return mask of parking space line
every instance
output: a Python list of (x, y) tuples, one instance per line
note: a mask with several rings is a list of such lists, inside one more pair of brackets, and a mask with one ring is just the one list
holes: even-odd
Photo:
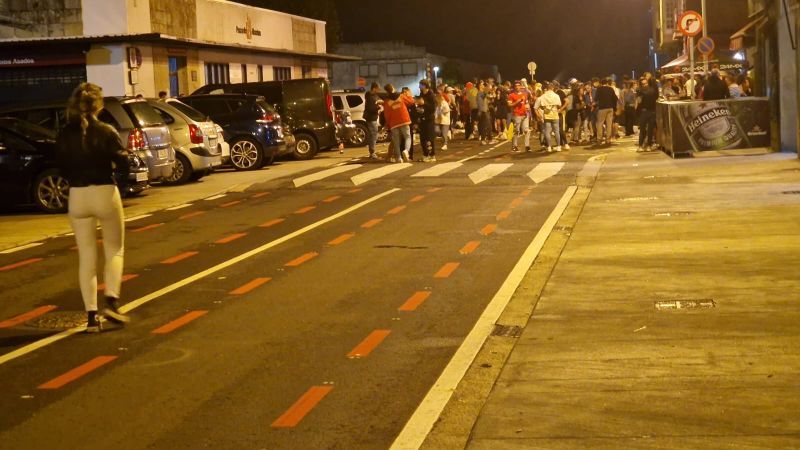
[(376, 218), (369, 221), (361, 225), (361, 228), (368, 229), (370, 229), (379, 224), (384, 220), (380, 218)]
[(179, 220), (186, 220), (195, 217), (205, 214), (205, 212), (203, 211), (197, 211), (179, 217)]
[(132, 230), (133, 233), (137, 233), (147, 231), (158, 228), (166, 224), (162, 223), (156, 223), (158, 224), (153, 224), (142, 227)]
[(167, 265), (176, 263), (192, 257), (200, 253), (195, 251), (189, 251), (191, 252), (186, 252), (164, 260), (160, 263)]
[(279, 224), (284, 222), (286, 220), (282, 218), (276, 218), (264, 223), (258, 226), (261, 228), (268, 228)]
[(236, 233), (231, 235), (224, 238), (218, 240), (213, 243), (217, 244), (226, 244), (232, 242), (241, 238), (247, 236), (247, 233)]
[(398, 310), (406, 312), (414, 311), (431, 296), (431, 291), (419, 291), (412, 295)]
[(271, 281), (272, 278), (264, 277), (262, 278), (257, 278), (238, 288), (228, 293), (231, 295), (243, 295)]
[[(136, 278), (140, 275), (137, 274), (126, 274), (121, 277), (121, 282), (125, 282)], [(105, 282), (98, 285), (97, 290), (100, 291), (104, 291), (106, 286)]]
[(31, 258), (26, 260), (0, 267), (0, 272), (7, 271), (22, 267), (39, 262), (45, 260), (42, 258)]
[(351, 359), (358, 358), (362, 358), (367, 356), (379, 346), (391, 332), (390, 330), (375, 330), (347, 354), (347, 357)]
[(45, 244), (43, 243), (35, 242), (37, 243), (32, 243), (20, 246), (5, 250), (1, 251), (0, 250), (0, 254), (9, 254), (40, 246)]
[(286, 267), (297, 267), (319, 256), (319, 253), (315, 252), (309, 252), (285, 264)]
[(308, 413), (312, 410), (333, 390), (333, 386), (315, 386), (310, 389), (282, 415), (270, 425), (274, 428), (292, 428), (301, 422)]
[(481, 242), (479, 241), (470, 241), (463, 247), (459, 250), (459, 253), (463, 255), (471, 254), (473, 252), (480, 246)]
[(38, 389), (49, 390), (58, 389), (117, 359), (117, 356), (99, 356), (45, 383), (38, 386)]
[(482, 235), (487, 236), (493, 233), (494, 233), (497, 228), (497, 224), (489, 224), (484, 227), (480, 231)]
[(451, 276), (460, 265), (460, 263), (456, 262), (446, 263), (434, 276), (436, 278), (447, 278)]
[(5, 328), (10, 328), (26, 322), (56, 309), (57, 309), (57, 306), (51, 305), (48, 305), (39, 307), (27, 312), (1, 322), (0, 323), (0, 329)]
[(199, 310), (197, 311), (192, 311), (158, 328), (153, 330), (150, 334), (167, 334), (207, 314), (209, 312), (205, 310)]
[(335, 246), (339, 245), (354, 237), (356, 233), (346, 233), (328, 242), (328, 245)]

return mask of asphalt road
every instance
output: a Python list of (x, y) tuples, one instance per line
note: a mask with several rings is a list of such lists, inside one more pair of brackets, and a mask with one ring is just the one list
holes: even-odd
[(458, 141), (440, 155), (438, 164), (391, 165), (360, 160), (332, 169), (314, 169), (300, 175), (259, 184), (245, 192), (194, 202), (180, 209), (160, 211), (127, 223), (124, 298), (134, 322), (122, 329), (109, 326), (100, 335), (35, 327), (62, 314), (83, 309), (77, 285), (77, 257), (71, 237), (52, 239), (38, 247), (0, 257), (0, 448), (237, 449), (319, 449), (389, 448), (555, 206), (595, 150), (580, 148), (557, 154), (532, 153), (510, 154), (510, 144), (489, 147)]

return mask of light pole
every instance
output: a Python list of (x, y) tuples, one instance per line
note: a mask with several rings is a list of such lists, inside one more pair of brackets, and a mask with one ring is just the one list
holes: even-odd
[(436, 67), (433, 67), (434, 75), (433, 85), (433, 89), (436, 90), (438, 86), (438, 73), (440, 69), (438, 66), (434, 66)]
[[(703, 37), (708, 37), (707, 20), (706, 0), (701, 0), (701, 13), (703, 24), (702, 33)], [(705, 52), (703, 57), (704, 63), (704, 71), (706, 78), (708, 75), (709, 65), (708, 54)]]

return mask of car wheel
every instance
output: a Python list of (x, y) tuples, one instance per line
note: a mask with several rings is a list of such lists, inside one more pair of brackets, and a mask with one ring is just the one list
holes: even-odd
[(368, 130), (366, 125), (362, 123), (358, 122), (354, 125), (356, 126), (354, 134), (351, 140), (351, 143), (356, 146), (362, 146), (367, 143), (368, 135)]
[(47, 169), (36, 177), (33, 188), (33, 197), (36, 204), (37, 208), (46, 213), (62, 213), (67, 211), (69, 185), (66, 179), (62, 177), (57, 169)]
[(388, 142), (390, 139), (390, 133), (387, 127), (382, 127), (379, 129), (378, 136), (378, 142)]
[(180, 153), (176, 153), (176, 159), (174, 164), (172, 174), (164, 179), (166, 184), (175, 185), (186, 184), (191, 178), (193, 173), (193, 169), (190, 162), (187, 157)]
[(318, 150), (317, 142), (312, 135), (305, 133), (299, 133), (295, 135), (296, 141), (296, 146), (293, 155), (294, 159), (299, 160), (308, 160), (313, 158), (317, 154)]
[(249, 138), (242, 138), (232, 143), (230, 147), (230, 161), (234, 168), (241, 171), (248, 170), (254, 170), (262, 167), (264, 159), (264, 152), (260, 144), (254, 140)]

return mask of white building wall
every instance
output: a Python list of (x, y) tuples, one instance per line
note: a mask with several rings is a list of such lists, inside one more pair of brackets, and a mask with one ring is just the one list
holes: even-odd
[(326, 23), (322, 22), (316, 22), (316, 48), (317, 53), (327, 53), (326, 32)]
[(148, 0), (127, 0), (128, 29), (127, 32), (131, 34), (144, 34), (152, 32), (150, 9), (149, 2)]
[(779, 8), (780, 14), (778, 30), (779, 74), (780, 104), (780, 150), (788, 152), (798, 152), (798, 106), (797, 63), (795, 56), (795, 51), (792, 47), (792, 39), (789, 35), (789, 29), (785, 26), (786, 20), (784, 8)]
[(106, 35), (123, 34), (127, 33), (128, 27), (128, 0), (82, 0), (82, 10), (83, 34), (89, 36)]
[(114, 96), (127, 95), (126, 76), (127, 78), (126, 67), (127, 69), (125, 45), (107, 45), (105, 46), (94, 46), (87, 54), (87, 81), (94, 83), (102, 87), (105, 95)]

